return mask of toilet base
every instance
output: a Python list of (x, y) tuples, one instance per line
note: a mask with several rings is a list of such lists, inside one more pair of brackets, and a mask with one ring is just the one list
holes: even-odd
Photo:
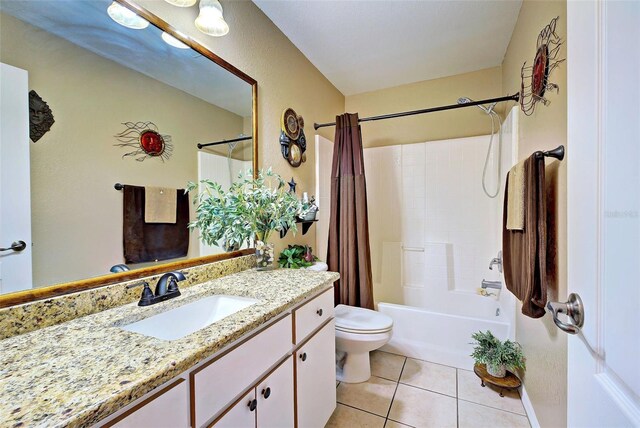
[(366, 382), (371, 376), (369, 353), (370, 352), (367, 351), (358, 353), (352, 352), (347, 353), (342, 370), (337, 366), (336, 373), (336, 379), (341, 382), (350, 383), (359, 383)]

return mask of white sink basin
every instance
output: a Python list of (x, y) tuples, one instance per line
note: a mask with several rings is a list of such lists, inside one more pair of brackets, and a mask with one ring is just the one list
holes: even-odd
[(142, 334), (164, 340), (176, 340), (210, 325), (259, 301), (255, 299), (235, 296), (219, 295), (213, 295), (130, 324), (120, 327), (125, 330)]

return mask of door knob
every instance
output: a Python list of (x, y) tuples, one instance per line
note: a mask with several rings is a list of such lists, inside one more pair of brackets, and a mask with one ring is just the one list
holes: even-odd
[(10, 251), (20, 252), (26, 249), (26, 244), (25, 242), (20, 240), (21, 241), (16, 241), (12, 243), (10, 247), (4, 248), (0, 248), (0, 251)]
[[(570, 334), (575, 334), (579, 333), (584, 324), (584, 307), (581, 299), (579, 295), (575, 293), (571, 293), (568, 297), (568, 301), (564, 303), (562, 302), (547, 302), (547, 308), (552, 314), (554, 322), (558, 328)], [(566, 314), (571, 321), (571, 323), (565, 323), (558, 318), (558, 314)]]

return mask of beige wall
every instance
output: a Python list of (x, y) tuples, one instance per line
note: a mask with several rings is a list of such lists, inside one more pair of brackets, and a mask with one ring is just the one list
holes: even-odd
[[(123, 262), (122, 245), (122, 193), (112, 188), (115, 182), (184, 188), (187, 182), (197, 180), (197, 155), (196, 142), (220, 139), (239, 134), (243, 128), (243, 118), (94, 54), (6, 15), (0, 15), (1, 46), (0, 59), (4, 62), (29, 71), (29, 88), (37, 91), (49, 104), (54, 114), (55, 122), (50, 132), (35, 144), (30, 143), (31, 161), (33, 255), (33, 275), (35, 287), (106, 274), (112, 265)], [(132, 158), (122, 158), (127, 149), (116, 147), (114, 135), (124, 130), (123, 121), (154, 121), (161, 133), (170, 135), (174, 148), (172, 157), (165, 163), (153, 158), (138, 162)], [(192, 233), (189, 256), (199, 255), (196, 236)]]
[[(566, 426), (567, 359), (567, 335), (556, 328), (549, 313), (541, 319), (532, 319), (521, 315), (519, 307), (516, 323), (516, 338), (523, 346), (527, 361), (525, 387), (533, 405), (538, 419), (542, 427), (553, 427)], [(553, 18), (559, 15), (557, 30), (562, 39), (566, 38), (566, 18), (567, 10), (565, 1), (546, 1), (524, 0), (502, 67), (503, 92), (513, 92), (520, 87), (520, 69), (524, 61), (531, 63), (536, 50), (537, 33)], [(519, 159), (525, 158), (535, 151), (551, 149), (567, 142), (567, 87), (565, 63), (553, 72), (550, 80), (560, 86), (559, 94), (552, 93), (547, 96), (551, 103), (548, 107), (538, 104), (534, 115), (528, 117), (520, 113), (519, 128)], [(567, 269), (566, 180), (567, 160), (562, 162), (548, 161), (547, 177), (550, 188), (548, 192), (550, 213), (555, 212), (556, 224), (550, 226), (550, 235), (555, 231), (557, 242), (557, 260), (553, 260), (553, 248), (548, 253), (551, 264), (558, 266), (549, 271), (553, 278), (550, 300), (566, 300), (567, 290)], [(559, 56), (566, 59), (566, 51), (564, 47)]]
[[(498, 97), (504, 95), (501, 83), (502, 76), (500, 66), (473, 72), (399, 86), (355, 95), (347, 96), (345, 102), (346, 112), (358, 112), (360, 117), (365, 117), (398, 112), (421, 109), (456, 103), (458, 97), (468, 97), (475, 100)], [(468, 108), (453, 111), (432, 113), (376, 122), (362, 123), (363, 146), (374, 147), (483, 135), (490, 134), (490, 119), (477, 108)], [(518, 88), (509, 90), (516, 92)]]
[[(313, 122), (330, 120), (344, 111), (344, 97), (306, 58), (289, 40), (251, 1), (222, 1), (224, 16), (230, 27), (229, 35), (219, 38), (203, 35), (194, 26), (193, 22), (197, 15), (197, 7), (183, 9), (174, 7), (163, 1), (149, 0), (138, 0), (139, 4), (168, 22), (184, 33), (194, 38), (220, 56), (258, 81), (259, 153), (259, 163), (262, 168), (271, 167), (287, 181), (293, 177), (298, 184), (298, 195), (305, 191), (311, 194), (315, 193), (315, 155), (313, 147)], [(307, 161), (298, 168), (292, 168), (281, 155), (279, 141), (281, 112), (289, 106), (305, 118), (305, 130), (308, 142)], [(294, 238), (290, 232), (285, 239), (276, 241), (276, 253), (288, 243), (315, 245), (315, 226), (305, 235)], [(333, 140), (334, 128), (327, 128), (321, 134)]]

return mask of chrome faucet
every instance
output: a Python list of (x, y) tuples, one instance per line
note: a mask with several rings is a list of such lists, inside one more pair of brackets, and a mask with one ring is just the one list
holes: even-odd
[(177, 282), (186, 279), (186, 276), (182, 272), (176, 271), (166, 273), (160, 277), (155, 289), (155, 293), (151, 291), (149, 284), (145, 281), (128, 285), (127, 289), (142, 285), (144, 286), (141, 297), (138, 303), (138, 306), (147, 306), (180, 296), (181, 294), (178, 288)]
[(493, 271), (493, 266), (496, 265), (498, 266), (498, 271), (502, 273), (503, 269), (502, 255), (502, 251), (499, 251), (496, 258), (493, 258), (490, 262), (489, 269)]
[(502, 284), (501, 281), (491, 281), (483, 279), (481, 283), (481, 287), (482, 289), (486, 289), (488, 288), (500, 290), (502, 288)]

